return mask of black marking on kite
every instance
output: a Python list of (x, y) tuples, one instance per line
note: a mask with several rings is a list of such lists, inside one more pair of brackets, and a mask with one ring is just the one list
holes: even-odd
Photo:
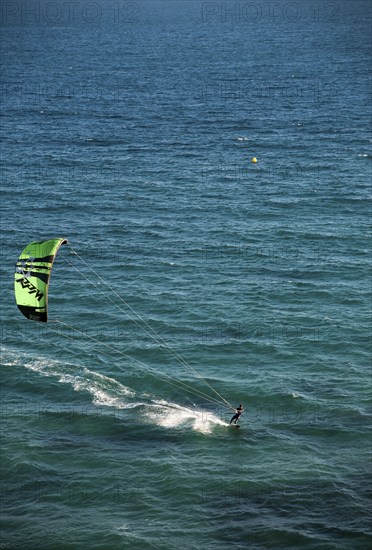
[(29, 289), (29, 294), (35, 294), (35, 298), (39, 301), (44, 297), (44, 293), (42, 292), (36, 287), (25, 277), (20, 279), (16, 279), (17, 283), (21, 284), (22, 288), (27, 289)]

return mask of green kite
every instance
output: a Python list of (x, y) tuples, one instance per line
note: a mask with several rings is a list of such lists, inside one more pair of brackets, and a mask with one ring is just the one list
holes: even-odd
[(22, 252), (16, 264), (14, 285), (16, 302), (18, 307), (25, 317), (31, 320), (47, 322), (48, 316), (48, 290), (51, 271), (55, 257), (61, 245), (69, 243), (65, 238), (58, 238), (40, 242), (33, 242), (26, 246)]

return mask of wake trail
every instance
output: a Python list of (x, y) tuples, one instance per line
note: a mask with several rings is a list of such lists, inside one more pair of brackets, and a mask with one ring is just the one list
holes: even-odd
[(142, 395), (131, 388), (121, 383), (112, 377), (92, 371), (86, 367), (82, 367), (69, 363), (62, 363), (58, 361), (44, 358), (37, 358), (21, 363), (24, 367), (43, 376), (55, 378), (59, 383), (70, 385), (74, 391), (90, 394), (94, 406), (115, 409), (117, 417), (117, 411), (128, 411), (133, 410), (136, 417), (136, 422), (156, 425), (168, 429), (181, 428), (186, 429), (190, 428), (203, 433), (209, 433), (217, 426), (224, 426), (228, 424), (211, 411), (201, 410), (196, 407), (188, 407), (166, 400), (157, 398), (148, 394)]

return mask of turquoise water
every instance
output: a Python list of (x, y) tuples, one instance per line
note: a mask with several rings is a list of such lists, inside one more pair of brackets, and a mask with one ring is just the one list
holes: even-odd
[[(2, 248), (1, 470), (2, 530), (0, 546), (3, 550), (142, 549), (288, 549), (347, 550), (371, 547), (371, 503), (370, 206), (371, 160), (369, 74), (371, 4), (367, 1), (227, 2), (160, 1), (2, 3)], [(14, 263), (27, 242), (65, 236), (71, 245), (61, 248), (53, 269), (49, 300), (51, 323), (41, 325), (23, 319), (12, 298)], [(245, 403), (240, 430), (227, 428), (231, 413), (224, 400), (234, 406)]]

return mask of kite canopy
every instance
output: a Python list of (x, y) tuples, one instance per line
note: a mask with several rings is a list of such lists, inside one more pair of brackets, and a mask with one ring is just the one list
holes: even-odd
[(65, 238), (59, 238), (41, 242), (33, 242), (26, 246), (22, 252), (16, 264), (15, 279), (14, 284), (16, 304), (26, 318), (37, 321), (47, 322), (48, 294), (49, 281), (52, 268), (55, 257), (61, 245), (69, 243)]

